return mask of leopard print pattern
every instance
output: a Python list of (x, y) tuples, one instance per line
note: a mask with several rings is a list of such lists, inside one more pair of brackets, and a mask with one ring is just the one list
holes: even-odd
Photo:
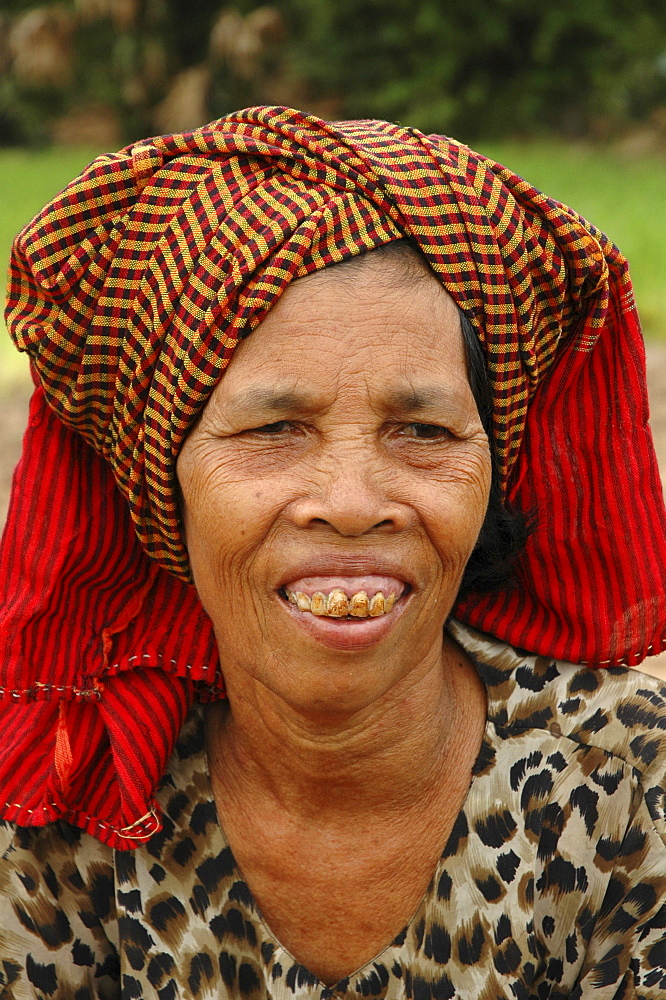
[(281, 946), (261, 917), (224, 838), (213, 801), (203, 745), (203, 717), (199, 706), (189, 715), (159, 792), (165, 827), (135, 852), (116, 852), (63, 823), (29, 831), (5, 823), (0, 838), (0, 1000), (236, 998), (247, 1000), (399, 1000), (657, 1000), (666, 994), (666, 692), (655, 679), (622, 668), (596, 671), (522, 653), (452, 622), (451, 632), (475, 660), (488, 692), (488, 721), (468, 795), (424, 898), (412, 920), (380, 954), (332, 988), (322, 983)]

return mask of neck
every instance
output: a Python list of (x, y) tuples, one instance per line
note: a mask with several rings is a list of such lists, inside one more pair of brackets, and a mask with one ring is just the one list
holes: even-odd
[(434, 788), (441, 787), (440, 776), (469, 766), (469, 737), (479, 740), (485, 715), (485, 692), (467, 655), (447, 637), (439, 653), (371, 704), (349, 715), (339, 711), (306, 713), (284, 703), (261, 685), (230, 685), (229, 701), (209, 707), (206, 723), (211, 774), (230, 802), (251, 797), (270, 808), (272, 803), (305, 821), (310, 817), (320, 824), (343, 813), (348, 817), (357, 811), (379, 815), (421, 809)]

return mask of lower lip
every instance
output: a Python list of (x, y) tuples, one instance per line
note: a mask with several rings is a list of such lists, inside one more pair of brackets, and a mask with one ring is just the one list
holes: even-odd
[(343, 619), (333, 619), (323, 616), (317, 616), (309, 612), (302, 612), (278, 595), (281, 604), (299, 626), (320, 643), (334, 649), (347, 650), (361, 650), (377, 644), (388, 634), (400, 618), (406, 604), (407, 598), (399, 599), (390, 612), (374, 618), (358, 619), (354, 621)]

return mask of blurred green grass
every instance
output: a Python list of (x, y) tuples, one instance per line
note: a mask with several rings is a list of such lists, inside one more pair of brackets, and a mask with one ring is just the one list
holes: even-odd
[[(646, 337), (666, 339), (666, 158), (653, 156), (631, 156), (587, 146), (552, 142), (479, 144), (481, 151), (506, 165), (552, 196), (572, 206), (604, 231), (619, 245), (630, 261), (637, 299)], [(0, 150), (0, 186), (2, 205), (0, 216), (0, 256), (3, 275), (14, 235), (96, 154), (92, 149), (55, 149), (41, 151)], [(20, 377), (26, 370), (25, 359), (17, 354), (3, 329), (0, 333), (0, 382)]]

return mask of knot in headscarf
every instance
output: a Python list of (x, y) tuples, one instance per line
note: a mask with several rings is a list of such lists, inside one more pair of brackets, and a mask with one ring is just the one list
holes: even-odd
[(416, 242), (451, 296), (469, 317), (484, 347), (493, 399), (493, 433), (505, 489), (523, 440), (529, 401), (551, 365), (561, 342), (575, 337), (578, 350), (590, 350), (605, 321), (609, 302), (609, 268), (616, 283), (628, 285), (625, 260), (605, 237), (569, 209), (546, 197), (513, 173), (452, 140), (377, 121), (330, 124), (285, 108), (255, 108), (227, 117), (191, 133), (154, 138), (97, 159), (17, 237), (12, 257), (8, 323), (18, 348), (28, 351), (52, 409), (107, 460), (128, 503), (139, 539), (149, 555), (176, 576), (189, 581), (189, 566), (180, 528), (175, 463), (182, 442), (231, 359), (238, 340), (252, 332), (292, 280), (406, 235)]

